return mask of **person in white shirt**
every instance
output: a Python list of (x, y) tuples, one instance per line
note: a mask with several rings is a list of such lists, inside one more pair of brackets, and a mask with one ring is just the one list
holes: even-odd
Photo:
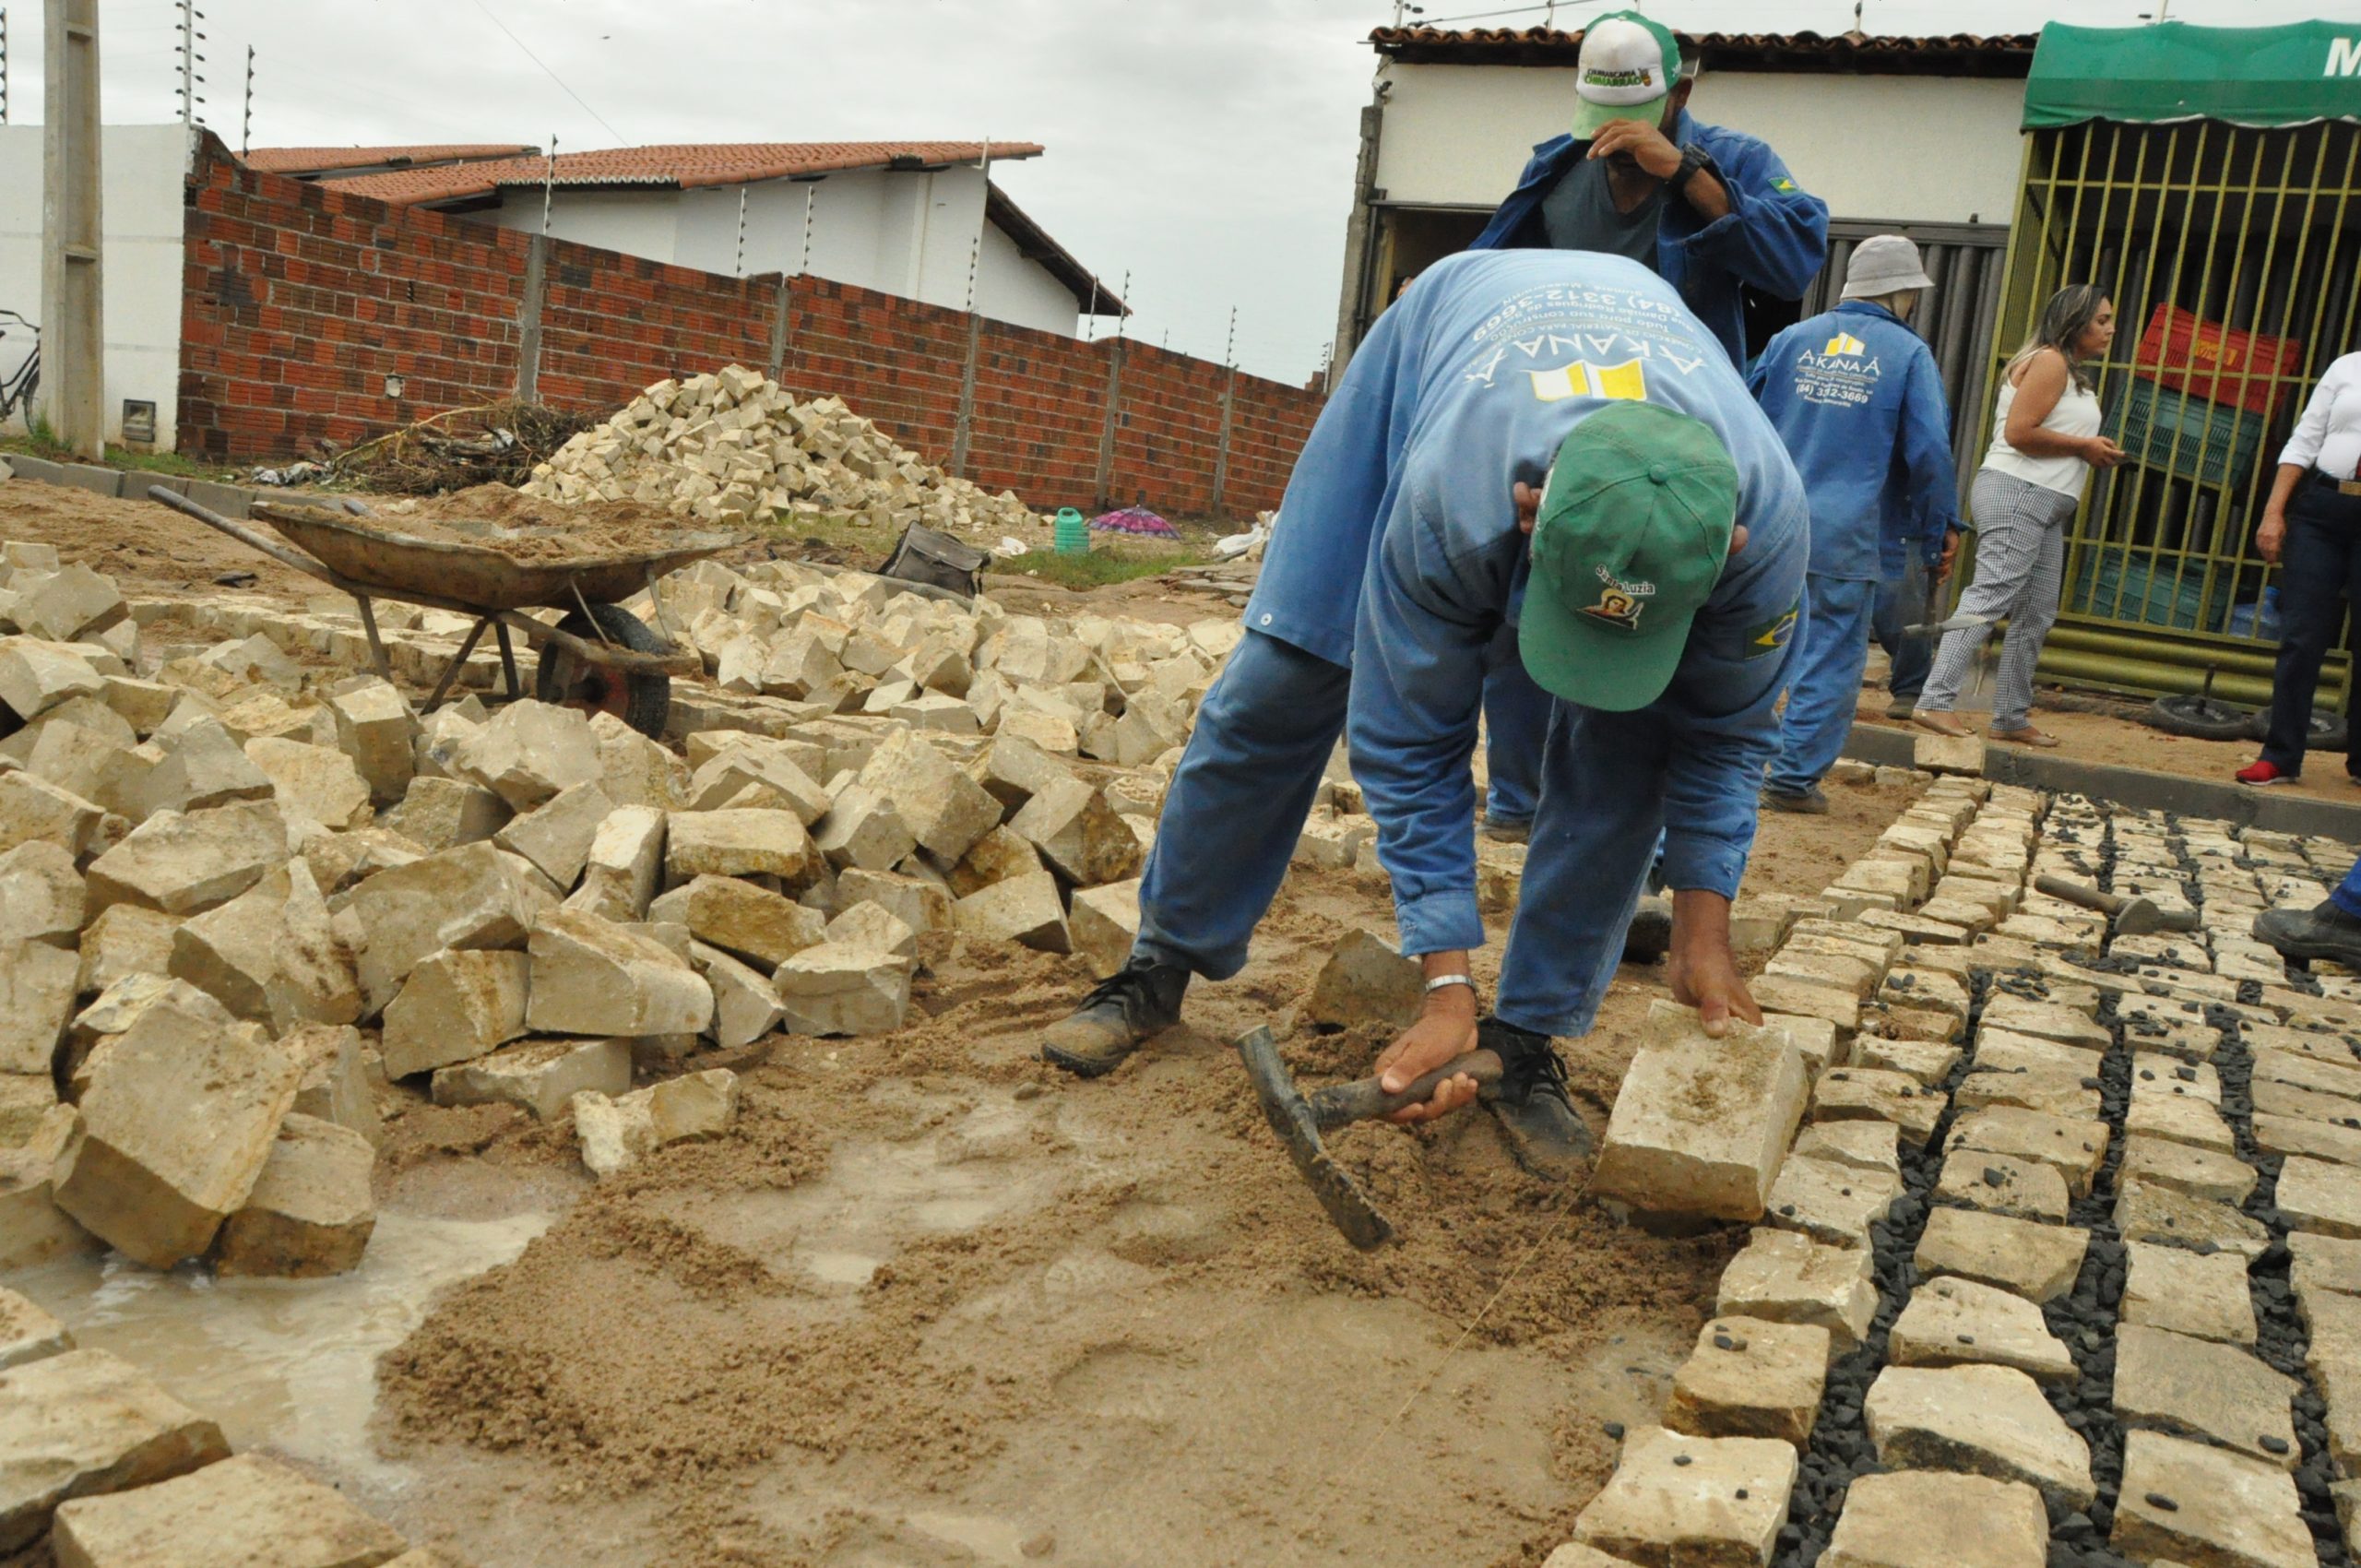
[(2113, 303), (2097, 285), (2067, 286), (2047, 302), (2033, 337), (2008, 364), (1998, 398), (1995, 437), (1970, 491), (1969, 509), (1976, 538), (1973, 577), (1959, 601), (1958, 612), (1981, 623), (1945, 635), (1913, 718), (1919, 728), (1957, 737), (1973, 732), (1952, 713), (1977, 654), (1998, 621), (2007, 619), (1990, 738), (2048, 748), (2058, 742), (2030, 723), (2034, 675), (2041, 647), (2057, 616), (2063, 576), (2065, 525), (2077, 509), (2092, 469), (2114, 467), (2124, 459), (2124, 449), (2098, 433), (2103, 419), (2088, 363), (2104, 356), (2115, 334)]
[[(2235, 775), (2240, 782), (2262, 787), (2299, 777), (2308, 739), (2316, 688), (2326, 652), (2349, 606), (2361, 611), (2361, 351), (2334, 360), (2320, 381), (2280, 457), (2278, 471), (2257, 533), (2256, 547), (2264, 559), (2278, 565), (2281, 631), (2269, 725), (2260, 758)], [(2361, 782), (2361, 726), (2348, 725), (2346, 772)]]

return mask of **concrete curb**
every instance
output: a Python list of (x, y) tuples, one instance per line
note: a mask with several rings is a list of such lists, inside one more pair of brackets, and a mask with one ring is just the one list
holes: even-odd
[[(2352, 804), (2260, 791), (2232, 783), (2083, 761), (2056, 754), (1987, 745), (1985, 749), (1984, 776), (1995, 781), (2062, 793), (2078, 793), (2135, 808), (2225, 820), (2242, 827), (2361, 841), (2361, 801)], [(1850, 732), (1843, 754), (1872, 765), (1913, 766), (1914, 731), (1857, 723)]]
[(249, 517), (251, 505), (262, 494), (255, 490), (203, 480), (137, 470), (117, 470), (95, 465), (66, 464), (31, 457), (11, 455), (5, 459), (15, 480), (60, 485), (122, 499), (146, 500), (149, 489), (158, 485), (186, 496), (236, 521)]

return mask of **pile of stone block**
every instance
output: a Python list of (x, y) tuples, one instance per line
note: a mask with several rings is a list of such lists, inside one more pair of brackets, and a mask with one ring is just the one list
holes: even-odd
[(456, 1568), (453, 1560), (433, 1550), (417, 1549), (329, 1485), (267, 1455), (232, 1455), (219, 1425), (175, 1398), (136, 1364), (104, 1349), (78, 1348), (72, 1331), (23, 1296), (0, 1288), (0, 1554), (83, 1568), (154, 1568), (160, 1563), (275, 1564), (289, 1568)]
[(930, 465), (832, 396), (802, 402), (757, 372), (733, 365), (715, 373), (658, 382), (601, 424), (579, 434), (537, 469), (523, 488), (527, 493), (562, 503), (631, 502), (710, 523), (832, 516), (896, 530), (912, 523), (996, 540), (1006, 534), (1034, 540), (1048, 525), (1010, 491), (995, 494)]

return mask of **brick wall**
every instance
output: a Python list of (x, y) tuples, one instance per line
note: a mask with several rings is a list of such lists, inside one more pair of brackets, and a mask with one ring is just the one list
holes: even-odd
[[(187, 212), (179, 447), (211, 461), (283, 459), (367, 438), (429, 414), (516, 394), (529, 350), (541, 402), (602, 411), (658, 379), (735, 363), (768, 367), (781, 303), (778, 277), (725, 278), (556, 240), (547, 244), (537, 318), (528, 279), (534, 237), (483, 223), (357, 197), (243, 168), (208, 136), (192, 174)], [(968, 475), (986, 486), (1013, 489), (1038, 508), (1139, 501), (1173, 516), (1240, 515), (1275, 506), (1322, 401), (1318, 394), (1135, 343), (1090, 342), (989, 320), (977, 324), (975, 389), (967, 417)], [(836, 395), (931, 461), (948, 467), (958, 439), (970, 320), (967, 315), (817, 278), (789, 283), (783, 382), (801, 396)], [(1226, 493), (1216, 498), (1226, 390), (1231, 398)]]

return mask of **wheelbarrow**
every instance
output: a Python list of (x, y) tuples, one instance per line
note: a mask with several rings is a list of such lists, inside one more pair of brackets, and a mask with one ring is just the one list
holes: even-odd
[[(520, 561), (489, 546), (423, 540), (354, 516), (315, 506), (255, 502), (254, 511), (290, 542), (283, 544), (162, 486), (153, 486), (148, 496), (354, 598), (375, 673), (393, 681), (372, 601), (383, 598), (474, 617), (474, 624), (445, 667), (421, 711), (431, 711), (445, 699), (488, 626), (495, 635), (509, 699), (523, 696), (511, 631), (540, 650), (534, 694), (540, 701), (613, 714), (650, 738), (661, 735), (669, 710), (670, 676), (703, 672), (701, 657), (672, 637), (656, 583), (664, 573), (745, 542), (746, 535), (725, 532), (682, 533), (663, 548), (543, 561)], [(662, 636), (615, 601), (647, 588)], [(563, 538), (564, 529), (499, 529), (481, 524), (486, 536), (544, 533)], [(548, 607), (567, 612), (554, 626), (522, 611)], [(479, 525), (441, 522), (437, 526), (464, 530)]]

